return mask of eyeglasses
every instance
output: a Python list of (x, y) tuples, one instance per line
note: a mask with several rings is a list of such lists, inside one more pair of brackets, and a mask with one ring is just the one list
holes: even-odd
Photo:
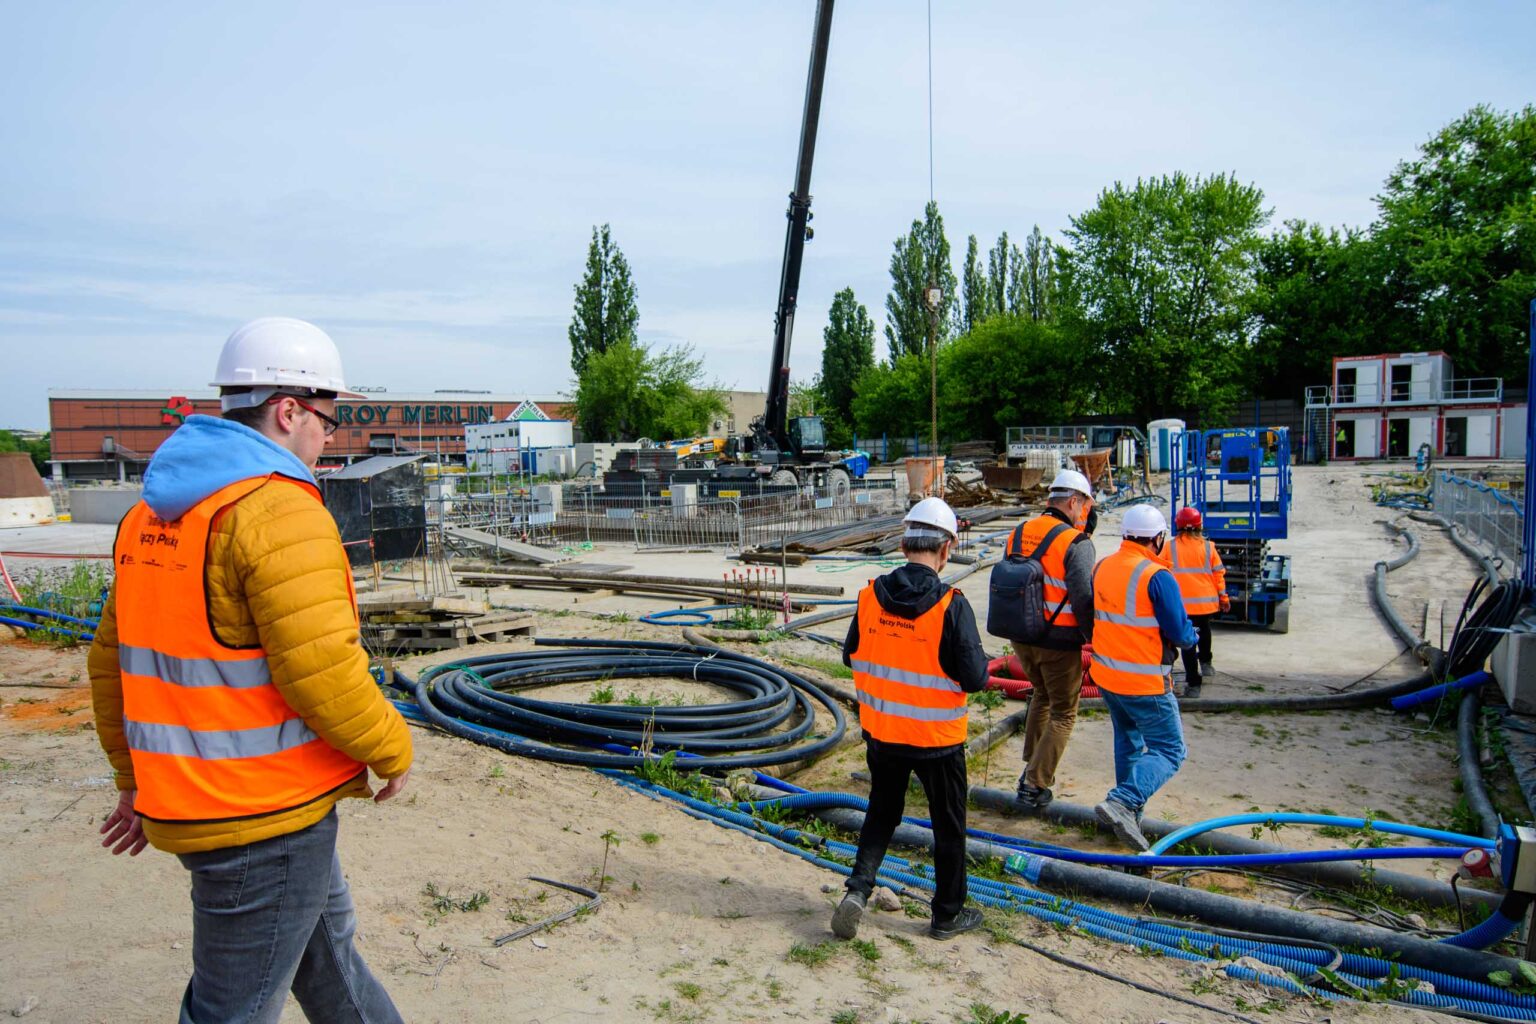
[(324, 434), (328, 437), (333, 436), (339, 428), (340, 424), (338, 420), (324, 413), (292, 394), (275, 394), (267, 400), (268, 404), (272, 404), (283, 398), (291, 398), (300, 407), (310, 412), (322, 421), (324, 428)]

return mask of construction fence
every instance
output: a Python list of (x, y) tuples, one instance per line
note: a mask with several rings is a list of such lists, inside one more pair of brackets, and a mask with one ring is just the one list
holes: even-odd
[(797, 532), (850, 523), (870, 516), (887, 514), (904, 503), (904, 481), (888, 480), (854, 480), (849, 493), (835, 496), (824, 488), (770, 487), (728, 498), (674, 500), (670, 489), (637, 489), (632, 493), (615, 494), (576, 484), (558, 489), (558, 499), (550, 489), (445, 496), (428, 502), (428, 524), (469, 528), (538, 545), (557, 547), (603, 542), (634, 545), (637, 550), (721, 549), (738, 552)]
[(1438, 471), (1432, 490), (1434, 511), (1441, 518), (1461, 529), (1465, 536), (1489, 550), (1494, 557), (1502, 561), (1501, 569), (1506, 573), (1517, 574), (1522, 563), (1524, 527), (1523, 516), (1523, 493), (1516, 493), (1482, 482), (1459, 477), (1447, 471)]

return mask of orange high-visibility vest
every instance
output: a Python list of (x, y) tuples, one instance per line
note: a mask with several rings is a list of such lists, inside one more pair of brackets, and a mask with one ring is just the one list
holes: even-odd
[(1178, 584), (1186, 614), (1191, 616), (1213, 614), (1219, 611), (1219, 596), (1224, 587), (1224, 568), (1219, 555), (1209, 540), (1192, 532), (1177, 534), (1168, 546), (1168, 564)]
[(1162, 694), (1171, 687), (1171, 666), (1164, 664), (1164, 642), (1153, 608), (1149, 587), (1153, 574), (1163, 570), (1143, 546), (1125, 540), (1120, 548), (1097, 565), (1094, 576), (1095, 616), (1092, 679), (1101, 688), (1120, 695)]
[[(1078, 624), (1069, 600), (1066, 584), (1066, 554), (1072, 543), (1083, 534), (1068, 523), (1052, 542), (1048, 549), (1040, 553), (1038, 559), (1044, 574), (1043, 595), (1048, 616), (1060, 610), (1051, 621), (1052, 626), (1075, 628)], [(1049, 515), (1041, 515), (1015, 529), (1011, 535), (1006, 550), (1008, 554), (1026, 556), (1035, 551), (1048, 532), (1063, 521)]]
[(859, 644), (851, 659), (859, 706), (861, 728), (880, 741), (923, 747), (943, 747), (965, 743), (968, 725), (966, 696), (960, 685), (945, 675), (940, 665), (939, 654), (944, 618), (955, 593), (951, 588), (933, 607), (913, 620), (888, 613), (878, 602), (872, 582), (861, 591), (858, 601)]
[(302, 806), (342, 786), (366, 768), (312, 733), (273, 685), (264, 649), (227, 647), (214, 636), (206, 595), (205, 570), (210, 531), (222, 512), (270, 480), (304, 488), (320, 501), (314, 486), (274, 475), (238, 481), (207, 497), (175, 521), (164, 521), (141, 500), (122, 519), (114, 547), (119, 666), (122, 678), (124, 725), (137, 785), (135, 812), (151, 820), (191, 823), (255, 817)]

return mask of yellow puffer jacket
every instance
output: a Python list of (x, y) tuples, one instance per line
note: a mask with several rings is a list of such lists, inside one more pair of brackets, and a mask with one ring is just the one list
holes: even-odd
[[(210, 620), (219, 639), (232, 646), (260, 645), (267, 653), (272, 679), (282, 696), (314, 733), (385, 780), (404, 774), (412, 764), (413, 746), (407, 725), (370, 677), (348, 582), (351, 570), (330, 513), (305, 490), (283, 482), (269, 482), (239, 501), (218, 520), (209, 541), (206, 581)], [(325, 816), (339, 798), (371, 796), (365, 772), (342, 788), (302, 807), (237, 821), (185, 824), (140, 820), (147, 840), (159, 850), (180, 854), (246, 844), (307, 828)], [(119, 671), (115, 587), (105, 606), (88, 661), (98, 736), (113, 766), (119, 791), (136, 789), (133, 767), (124, 731), (122, 682)]]

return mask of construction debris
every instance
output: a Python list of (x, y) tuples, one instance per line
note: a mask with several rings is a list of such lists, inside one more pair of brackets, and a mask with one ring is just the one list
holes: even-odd
[[(385, 650), (394, 653), (435, 651), (453, 649), (476, 643), (501, 642), (519, 636), (533, 636), (535, 632), (534, 616), (523, 612), (487, 611), (465, 614), (431, 607), (431, 603), (447, 600), (433, 597), (425, 609), (409, 610), (387, 606), (371, 609), (360, 605), (361, 631), (365, 647), (373, 651)], [(482, 608), (486, 607), (483, 602), (474, 602)]]

